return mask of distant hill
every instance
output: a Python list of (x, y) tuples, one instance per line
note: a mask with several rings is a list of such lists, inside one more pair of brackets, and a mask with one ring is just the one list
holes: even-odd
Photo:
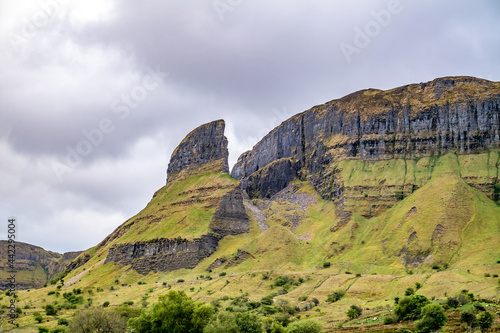
[[(50, 251), (47, 251), (40, 247), (20, 242), (15, 242), (16, 250), (15, 265), (17, 289), (23, 289), (38, 288), (43, 286), (56, 277), (67, 268), (68, 264), (80, 254), (80, 252), (69, 252), (62, 254)], [(7, 253), (8, 241), (0, 240), (0, 290), (7, 290), (7, 282), (9, 266), (7, 262), (8, 257)]]

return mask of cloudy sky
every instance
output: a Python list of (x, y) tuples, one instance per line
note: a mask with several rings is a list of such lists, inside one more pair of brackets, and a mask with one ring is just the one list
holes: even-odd
[(305, 1), (291, 0), (146, 0), (140, 1), (90, 0), (0, 0), (0, 215), (4, 222), (0, 237), (6, 239), (8, 217), (17, 218), (17, 239), (59, 252), (85, 249), (95, 245), (119, 225), (144, 207), (157, 189), (164, 185), (169, 158), (173, 150), (186, 134), (198, 125), (221, 118), (226, 119), (226, 135), (229, 139), (230, 165), (234, 164), (239, 154), (252, 147), (263, 135), (295, 113), (364, 88), (388, 89), (410, 83), (423, 82), (448, 75), (467, 75), (500, 81), (500, 5), (499, 1), (368, 0), (364, 1), (316, 0)]

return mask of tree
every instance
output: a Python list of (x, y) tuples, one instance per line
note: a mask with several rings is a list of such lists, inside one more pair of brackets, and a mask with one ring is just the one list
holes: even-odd
[(347, 316), (351, 319), (353, 319), (359, 317), (362, 313), (362, 308), (358, 306), (354, 305), (351, 305), (350, 309), (347, 312)]
[(394, 309), (394, 313), (402, 320), (413, 320), (420, 319), (421, 315), (421, 310), (425, 305), (429, 304), (429, 300), (423, 295), (416, 294), (408, 297), (404, 297), (398, 301), (398, 305)]
[(485, 331), (492, 327), (493, 320), (493, 316), (490, 312), (486, 311), (485, 312), (481, 312), (477, 317), (477, 323), (481, 328), (482, 331)]
[(129, 319), (128, 323), (133, 332), (144, 333), (149, 332), (153, 333), (160, 332), (185, 332), (190, 333), (197, 332), (201, 333), (213, 314), (214, 310), (212, 306), (204, 304), (200, 302), (195, 302), (182, 291), (178, 292), (171, 289), (168, 294), (159, 296), (159, 302), (154, 305), (151, 311), (144, 310), (139, 317)]
[(460, 318), (460, 322), (465, 322), (470, 329), (473, 330), (471, 329), (477, 326), (477, 324), (476, 317), (474, 313), (470, 311), (464, 311), (463, 313), (462, 311)]
[(126, 331), (126, 319), (122, 317), (117, 313), (100, 308), (93, 308), (78, 312), (69, 327), (69, 332), (76, 333), (98, 332), (103, 333), (121, 333)]
[(262, 333), (262, 327), (260, 319), (256, 315), (247, 313), (235, 313), (223, 311), (224, 312), (220, 312), (210, 320), (203, 330), (204, 333), (216, 333), (220, 332), (235, 333)]
[(317, 322), (313, 320), (304, 320), (302, 321), (296, 321), (292, 323), (286, 328), (285, 332), (288, 333), (318, 333), (322, 331), (322, 325)]
[(422, 318), (415, 322), (415, 327), (418, 332), (428, 333), (434, 331), (438, 330), (440, 328), (446, 323), (447, 319), (445, 312), (442, 306), (436, 303), (428, 304), (422, 308), (421, 313)]

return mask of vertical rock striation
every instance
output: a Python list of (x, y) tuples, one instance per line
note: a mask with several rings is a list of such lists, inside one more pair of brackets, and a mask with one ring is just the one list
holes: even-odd
[[(294, 173), (305, 177), (325, 199), (333, 199), (343, 205), (344, 200), (343, 185), (335, 178), (335, 164), (346, 159), (360, 159), (366, 161), (373, 161), (398, 158), (407, 159), (444, 154), (451, 151), (459, 153), (471, 153), (483, 151), (500, 143), (500, 83), (471, 77), (447, 77), (420, 84), (413, 84), (385, 91), (373, 89), (363, 90), (315, 107), (292, 117), (274, 129), (249, 151), (241, 154), (230, 175), (241, 181), (243, 189), (252, 197), (269, 197), (286, 187)], [(273, 175), (285, 175), (278, 183)]]
[(196, 173), (213, 171), (212, 172), (219, 171), (229, 173), (228, 160), (227, 138), (224, 135), (225, 124), (224, 120), (218, 120), (200, 126), (188, 134), (181, 142), (172, 154), (167, 171), (167, 183), (176, 180), (182, 180)]

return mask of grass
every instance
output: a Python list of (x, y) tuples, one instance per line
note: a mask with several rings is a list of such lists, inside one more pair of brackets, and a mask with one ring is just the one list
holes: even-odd
[[(500, 209), (492, 199), (492, 190), (484, 187), (497, 173), (498, 149), (488, 153), (458, 156), (454, 154), (416, 159), (369, 162), (345, 160), (337, 164), (338, 175), (345, 184), (346, 207), (352, 210), (351, 220), (333, 233), (330, 228), (338, 224), (337, 207), (332, 201), (322, 199), (308, 182), (294, 181), (299, 193), (307, 194), (315, 200), (303, 211), (290, 201), (271, 202), (264, 212), (271, 228), (261, 233), (256, 220), (251, 216), (250, 233), (222, 238), (216, 252), (204, 260), (193, 270), (184, 269), (172, 272), (152, 272), (144, 276), (126, 267), (111, 263), (103, 264), (109, 247), (115, 244), (155, 239), (161, 235), (168, 238), (180, 237), (191, 239), (209, 232), (208, 225), (221, 197), (238, 184), (227, 175), (217, 173), (194, 176), (180, 182), (174, 182), (159, 190), (144, 210), (124, 223), (113, 234), (116, 238), (86, 251), (91, 259), (66, 277), (66, 281), (85, 271), (74, 285), (63, 287), (58, 297), (46, 293), (57, 290), (56, 286), (19, 292), (19, 307), (28, 304), (32, 307), (19, 320), (21, 331), (29, 332), (34, 326), (33, 311), (43, 312), (42, 305), (62, 303), (62, 293), (82, 287), (86, 298), (92, 298), (94, 306), (109, 301), (112, 308), (132, 300), (134, 307), (140, 307), (144, 300), (151, 305), (170, 288), (184, 291), (194, 299), (208, 303), (226, 296), (235, 297), (248, 293), (249, 299), (257, 301), (281, 288), (273, 286), (276, 276), (285, 275), (304, 280), (302, 284), (290, 288), (286, 294), (278, 296), (294, 305), (300, 305), (299, 297), (307, 295), (309, 300), (314, 296), (321, 302), (318, 307), (301, 314), (303, 320), (307, 316), (316, 318), (324, 324), (367, 325), (394, 304), (394, 297), (401, 297), (407, 288), (422, 283), (418, 293), (442, 301), (464, 289), (486, 298), (499, 299), (497, 278), (485, 277), (485, 273), (499, 275)], [(239, 249), (250, 253), (253, 257), (231, 267), (221, 266), (208, 273), (208, 267), (218, 258), (235, 258)], [(367, 309), (361, 318), (348, 323), (345, 313), (352, 303)], [(296, 210), (300, 210), (300, 222), (295, 230), (285, 221)], [(326, 302), (328, 295), (337, 290), (347, 291), (342, 299), (332, 304)], [(70, 319), (76, 310), (62, 310), (59, 316)], [(394, 192), (404, 189), (404, 199), (397, 201)], [(49, 317), (44, 326), (55, 326), (56, 320)], [(10, 298), (4, 296), (0, 303), (6, 305)], [(413, 263), (411, 259), (420, 256), (419, 264)], [(371, 208), (378, 201), (387, 203)], [(323, 267), (324, 262), (331, 262), (328, 268)], [(433, 270), (432, 265), (438, 265), (441, 269)], [(263, 273), (269, 276), (265, 281), (262, 277)]]

